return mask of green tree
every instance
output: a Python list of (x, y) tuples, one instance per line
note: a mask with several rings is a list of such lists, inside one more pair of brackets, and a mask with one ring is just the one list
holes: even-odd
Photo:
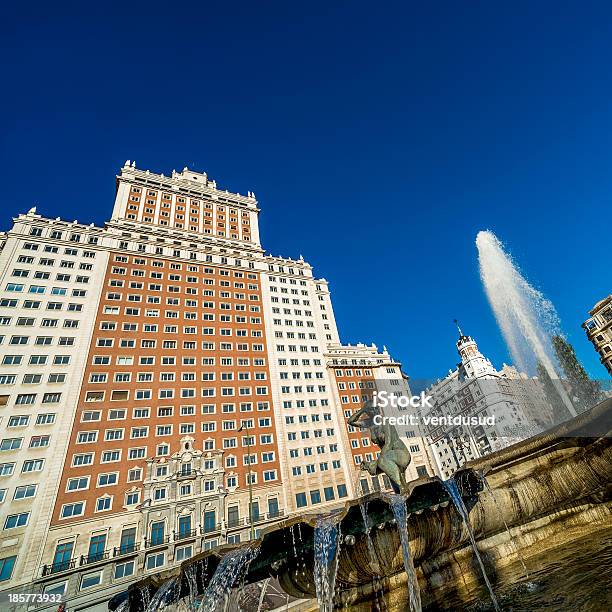
[(545, 395), (548, 402), (553, 407), (553, 424), (558, 424), (565, 421), (572, 416), (567, 408), (547, 370), (541, 362), (537, 362), (537, 375), (539, 380), (543, 386)]
[(575, 351), (572, 345), (561, 336), (553, 336), (552, 343), (559, 363), (571, 388), (572, 401), (575, 406), (577, 412), (584, 412), (604, 399), (599, 383), (590, 379), (587, 373), (576, 357)]

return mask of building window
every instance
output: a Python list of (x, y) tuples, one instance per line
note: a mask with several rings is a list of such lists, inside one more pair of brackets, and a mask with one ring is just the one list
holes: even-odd
[(63, 596), (66, 591), (67, 583), (65, 580), (64, 582), (54, 583), (46, 585), (43, 589), (43, 593), (47, 595), (58, 595)]
[(101, 584), (102, 580), (102, 570), (98, 571), (89, 573), (83, 575), (81, 581), (81, 589), (91, 588), (92, 587)]
[(148, 570), (155, 569), (164, 565), (165, 561), (165, 552), (160, 552), (162, 553), (151, 554), (147, 556), (146, 563), (146, 569)]
[(33, 460), (28, 460), (24, 461), (22, 468), (22, 473), (34, 472), (38, 471), (42, 471), (44, 463), (44, 459), (37, 459)]
[(128, 562), (115, 565), (114, 576), (115, 579), (121, 579), (133, 575), (135, 567), (134, 561), (130, 561)]
[(7, 516), (5, 521), (4, 530), (9, 529), (22, 527), (27, 525), (29, 517), (29, 512), (24, 512), (26, 513), (21, 513)]
[(16, 500), (25, 499), (33, 497), (36, 495), (37, 488), (37, 484), (29, 484), (31, 485), (18, 486), (15, 490), (13, 499)]
[(21, 438), (7, 438), (0, 441), (0, 451), (9, 451), (13, 450), (20, 449), (23, 439)]
[(100, 512), (110, 510), (112, 506), (112, 497), (108, 496), (104, 496), (96, 500), (96, 512)]
[(150, 544), (155, 545), (163, 544), (165, 539), (165, 523), (162, 521), (152, 523), (151, 528), (151, 537)]
[(206, 533), (214, 531), (216, 528), (216, 513), (215, 509), (210, 511), (204, 511), (204, 524), (203, 526)]
[(0, 559), (0, 581), (6, 581), (10, 579), (12, 574), (13, 569), (17, 556), (13, 556)]
[(68, 518), (82, 515), (84, 512), (84, 502), (78, 502), (70, 504), (66, 504), (62, 507), (61, 514), (60, 513), (61, 518)]
[(228, 509), (228, 518), (227, 522), (229, 527), (236, 527), (239, 523), (239, 506), (233, 506)]
[(105, 549), (106, 541), (106, 534), (100, 534), (91, 537), (88, 552), (87, 558), (88, 562), (93, 562), (98, 561), (104, 558)]
[(126, 496), (126, 506), (136, 505), (139, 503), (140, 499), (140, 491), (136, 491), (136, 492), (127, 493)]
[(69, 568), (72, 558), (72, 554), (74, 546), (74, 542), (73, 541), (57, 544), (53, 560), (52, 568), (54, 572), (64, 571)]
[(193, 549), (191, 545), (187, 546), (177, 547), (175, 551), (175, 561), (181, 561), (185, 560), (189, 558), (193, 555)]
[(14, 463), (3, 463), (1, 464), (0, 465), (0, 476), (9, 476), (13, 474), (15, 465)]
[(325, 500), (327, 501), (331, 501), (335, 499), (335, 495), (333, 487), (326, 487), (324, 488), (324, 492)]

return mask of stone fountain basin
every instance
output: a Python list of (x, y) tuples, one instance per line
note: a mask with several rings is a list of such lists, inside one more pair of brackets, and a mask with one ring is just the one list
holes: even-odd
[[(612, 400), (607, 400), (589, 411), (540, 435), (468, 464), (455, 475), (480, 550), (488, 570), (495, 576), (497, 567), (518, 554), (516, 549), (537, 544), (542, 547), (548, 538), (572, 532), (567, 526), (602, 527), (611, 525), (612, 469)], [(388, 609), (407, 610), (407, 591), (399, 534), (389, 505), (381, 494), (375, 493), (359, 500), (353, 500), (335, 509), (341, 536), (335, 603), (356, 610), (370, 610), (373, 599), (384, 596)], [(460, 592), (483, 579), (469, 552), (469, 534), (440, 479), (436, 477), (419, 479), (409, 483), (406, 499), (410, 545), (420, 584), (424, 606), (439, 600), (445, 588)], [(316, 597), (313, 577), (314, 555), (314, 528), (322, 514), (310, 513), (289, 518), (265, 530), (254, 544), (260, 547), (259, 555), (250, 563), (245, 580), (250, 584), (274, 576), (287, 593), (298, 598)], [(171, 577), (180, 580), (180, 597), (185, 597), (195, 585), (201, 595), (224, 554), (239, 547), (234, 545), (219, 548), (188, 560), (177, 570), (162, 573), (131, 585), (128, 594), (131, 611), (142, 610), (142, 590), (152, 593)], [(371, 547), (369, 546), (360, 505), (366, 503)], [(481, 476), (485, 475), (494, 495), (485, 490)], [(510, 546), (504, 520), (515, 538)]]
[[(383, 493), (373, 493), (356, 500), (351, 500), (334, 508), (328, 508), (326, 513), (307, 513), (285, 519), (263, 530), (259, 538), (252, 543), (260, 549), (259, 553), (249, 566), (246, 582), (251, 583), (260, 581), (272, 576), (278, 578), (284, 590), (292, 596), (300, 598), (316, 596), (312, 575), (314, 563), (314, 530), (318, 520), (333, 514), (339, 524), (342, 538), (341, 551), (354, 537), (354, 544), (366, 542), (365, 529), (360, 503), (367, 506), (368, 525), (373, 541), (390, 540), (383, 545), (384, 554), (374, 567), (358, 565), (354, 569), (359, 573), (350, 579), (350, 585), (357, 585), (363, 580), (358, 575), (363, 571), (375, 577), (388, 577), (400, 570), (395, 564), (397, 551), (392, 555), (387, 554), (389, 548), (394, 547), (397, 531), (393, 513)], [(183, 563), (180, 568), (153, 575), (131, 585), (128, 591), (129, 610), (144, 610), (142, 591), (148, 591), (149, 600), (163, 583), (175, 577), (180, 580), (180, 597), (187, 597), (195, 580), (199, 594), (203, 592), (223, 557), (229, 552), (241, 548), (245, 544), (238, 544), (219, 547), (191, 558)], [(439, 477), (424, 477), (409, 483), (406, 498), (408, 514), (436, 513), (453, 505)], [(482, 481), (472, 468), (459, 471), (457, 477), (464, 502), (469, 510), (474, 506), (483, 487)], [(124, 594), (115, 597), (108, 605), (113, 610), (126, 598)], [(298, 571), (303, 574), (294, 586), (288, 577)], [(192, 574), (191, 585), (186, 575), (190, 567)], [(402, 564), (401, 551), (398, 563)]]

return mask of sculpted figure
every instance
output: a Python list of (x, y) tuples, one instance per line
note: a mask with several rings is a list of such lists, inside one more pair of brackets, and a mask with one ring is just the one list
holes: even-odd
[(411, 458), (409, 451), (400, 438), (395, 427), (385, 423), (377, 424), (373, 418), (379, 413), (371, 400), (348, 419), (348, 424), (361, 429), (369, 429), (371, 440), (382, 449), (377, 460), (361, 463), (361, 469), (366, 470), (372, 475), (383, 473), (389, 477), (395, 493), (403, 493), (406, 488), (405, 471), (410, 462)]

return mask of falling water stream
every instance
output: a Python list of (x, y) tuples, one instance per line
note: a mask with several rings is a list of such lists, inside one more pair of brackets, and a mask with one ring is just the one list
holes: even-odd
[(219, 604), (223, 601), (230, 590), (240, 579), (248, 564), (256, 557), (259, 552), (259, 547), (255, 546), (247, 546), (228, 552), (220, 561), (214, 574), (204, 593), (203, 600), (201, 608), (202, 612), (214, 612)]
[(368, 550), (370, 558), (371, 565), (374, 570), (378, 573), (380, 573), (380, 570), (375, 551), (371, 535), (370, 528), (368, 520), (367, 511), (367, 503), (363, 502), (359, 502), (359, 505), (364, 525), (364, 529), (366, 537)]
[[(293, 551), (293, 555), (296, 561), (295, 568), (295, 573), (296, 579), (300, 574), (304, 575), (306, 566), (303, 557), (303, 549), (301, 535), (301, 528), (299, 523), (296, 525), (291, 525), (289, 529), (291, 535)], [(298, 531), (298, 536), (296, 539), (296, 531)]]
[(143, 587), (140, 587), (139, 592), (140, 590), (140, 596), (142, 603), (142, 608), (143, 610), (147, 610), (150, 603), (151, 597), (148, 585)]
[(315, 526), (314, 535), (314, 577), (318, 603), (320, 612), (332, 612), (334, 607), (333, 601), (334, 597), (336, 577), (338, 566), (340, 547), (339, 515), (332, 514), (318, 519)]
[(483, 472), (479, 470), (478, 474), (489, 494), (492, 498), (498, 515), (503, 522), (507, 534), (517, 554), (517, 556), (523, 568), (526, 579), (529, 579), (529, 573), (522, 555), (518, 546), (512, 535), (506, 520), (495, 495), (488, 482)]
[(462, 498), (456, 481), (452, 478), (441, 482), (448, 493), (461, 517), (469, 535), (473, 550), (481, 569), (485, 583), (489, 592), (494, 608), (496, 612), (501, 612), (498, 602), (487, 574), (482, 559), (478, 550), (473, 530), (469, 520), (469, 515)]
[(171, 591), (177, 587), (177, 578), (171, 578), (162, 584), (151, 599), (145, 610), (148, 612), (156, 612), (165, 608), (169, 602), (167, 600), (174, 600), (175, 596)]
[(570, 414), (576, 417), (576, 412), (559, 378), (552, 343), (552, 337), (560, 333), (559, 319), (553, 304), (539, 291), (530, 285), (521, 273), (495, 234), (488, 230), (478, 232), (476, 241), (479, 257), (480, 274), (484, 289), (506, 343), (516, 366), (528, 374), (534, 375), (538, 362), (544, 367)]
[(410, 609), (413, 612), (421, 612), (421, 605), (420, 590), (412, 557), (410, 546), (409, 536), (407, 528), (407, 519), (406, 500), (405, 496), (398, 494), (384, 494), (383, 498), (389, 503), (396, 521), (401, 541), (404, 566), (408, 580), (409, 599)]
[[(194, 562), (186, 567), (184, 571), (189, 587), (189, 591), (188, 598), (190, 609), (195, 609), (196, 602), (196, 598), (198, 595), (198, 588), (196, 572), (197, 572), (197, 566)], [(206, 565), (209, 559), (205, 559)]]
[(375, 550), (371, 534), (371, 529), (369, 523), (367, 511), (367, 502), (359, 501), (359, 505), (364, 525), (364, 529), (370, 561), (370, 568), (376, 575), (372, 582), (377, 605), (382, 609), (386, 607), (384, 602), (382, 585), (379, 582), (382, 572)]

